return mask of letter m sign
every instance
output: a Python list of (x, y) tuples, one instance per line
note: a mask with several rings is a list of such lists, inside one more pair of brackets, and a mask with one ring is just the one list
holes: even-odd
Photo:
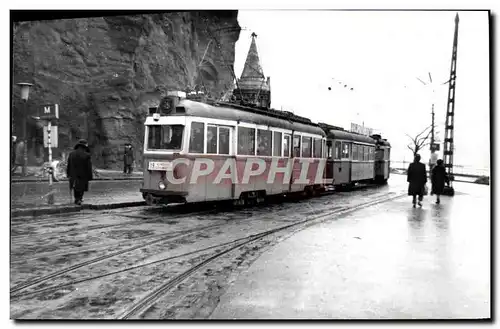
[(40, 119), (48, 120), (57, 119), (59, 118), (59, 108), (58, 104), (45, 104), (47, 105), (42, 105), (40, 117)]

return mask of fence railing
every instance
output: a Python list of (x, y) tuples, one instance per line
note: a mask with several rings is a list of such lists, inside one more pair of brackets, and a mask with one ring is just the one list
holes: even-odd
[[(479, 168), (471, 166), (459, 165), (453, 165), (453, 173), (456, 175), (460, 175), (477, 177), (482, 176), (490, 176), (490, 170), (487, 168)], [(391, 161), (391, 168), (395, 169), (399, 169), (406, 170), (411, 162), (409, 161)], [(428, 165), (427, 163), (424, 164)]]

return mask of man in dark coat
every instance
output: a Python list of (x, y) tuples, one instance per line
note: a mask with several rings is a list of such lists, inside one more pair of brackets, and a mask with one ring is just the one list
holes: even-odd
[(132, 170), (132, 165), (134, 161), (134, 156), (132, 147), (130, 143), (127, 143), (125, 146), (124, 159), (124, 173), (126, 173), (131, 174)]
[(422, 206), (421, 201), (422, 203), (425, 187), (427, 180), (427, 176), (425, 164), (420, 163), (421, 156), (416, 153), (414, 160), (410, 165), (407, 172), (407, 182), (409, 182), (408, 195), (413, 195), (413, 207), (415, 207), (416, 201), (416, 197), (418, 194), (418, 205)]
[(75, 146), (74, 149), (69, 155), (67, 163), (67, 176), (70, 182), (70, 189), (73, 188), (74, 192), (75, 204), (81, 205), (83, 197), (85, 191), (88, 191), (88, 182), (93, 179), (93, 173), (90, 152), (86, 140), (81, 139)]
[(439, 159), (436, 165), (433, 169), (431, 175), (431, 179), (432, 187), (431, 194), (436, 194), (436, 204), (440, 204), (440, 195), (442, 195), (444, 190), (445, 184), (449, 182), (448, 176), (447, 176), (445, 168), (443, 164), (443, 160)]

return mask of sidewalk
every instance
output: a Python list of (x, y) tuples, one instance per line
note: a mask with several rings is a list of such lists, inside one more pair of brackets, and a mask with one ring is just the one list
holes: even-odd
[(267, 250), (245, 271), (241, 273), (221, 298), (220, 303), (211, 315), (211, 319), (458, 319), (491, 318), (490, 235), (490, 192), (487, 186), (455, 183), (455, 197), (443, 197), (440, 205), (434, 204), (434, 197), (425, 197), (423, 208), (412, 208), (410, 198), (402, 198), (357, 211), (333, 221), (327, 221), (299, 232)]
[[(107, 180), (142, 180), (143, 176), (143, 171), (138, 171), (134, 172), (129, 175), (122, 172), (124, 171), (116, 170), (96, 169), (98, 175), (94, 177), (94, 181)], [(42, 177), (40, 167), (28, 167), (28, 175), (25, 177), (21, 176), (20, 169), (17, 170), (16, 174), (11, 174), (11, 181), (14, 185), (15, 183), (36, 182), (48, 182), (48, 176)], [(68, 180), (64, 174), (62, 177), (59, 177), (59, 181), (66, 181)]]
[(48, 184), (43, 184), (36, 182), (32, 182), (20, 184), (11, 184), (11, 213), (13, 217), (20, 216), (38, 216), (38, 215), (78, 211), (82, 209), (110, 209), (120, 207), (145, 205), (140, 189), (142, 185), (142, 180), (130, 180), (126, 181), (114, 180), (102, 180), (89, 182), (89, 191), (85, 193), (82, 206), (74, 205), (71, 201), (71, 197), (69, 189), (69, 185), (67, 181), (60, 182), (53, 184), (53, 191), (55, 198), (55, 203), (49, 206), (47, 202), (48, 196)]

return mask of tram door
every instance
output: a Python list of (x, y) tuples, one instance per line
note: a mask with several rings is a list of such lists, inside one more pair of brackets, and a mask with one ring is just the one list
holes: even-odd
[(291, 192), (295, 192), (303, 190), (305, 186), (304, 184), (298, 184), (294, 182), (299, 180), (301, 172), (301, 164), (299, 161), (295, 161), (295, 158), (301, 158), (301, 152), (302, 144), (301, 135), (296, 135), (292, 134), (292, 156), (293, 162), (291, 176), (290, 186), (289, 191)]
[(325, 170), (326, 174), (325, 174), (327, 182), (327, 184), (333, 184), (334, 171), (333, 152), (332, 141), (328, 139), (327, 143), (326, 166)]

